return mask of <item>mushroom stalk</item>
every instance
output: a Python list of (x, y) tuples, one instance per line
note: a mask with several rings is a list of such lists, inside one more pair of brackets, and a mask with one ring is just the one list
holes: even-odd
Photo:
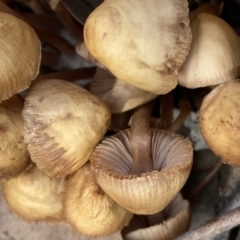
[(160, 107), (160, 115), (163, 129), (167, 129), (171, 126), (173, 113), (173, 106), (174, 104), (172, 91), (165, 95), (161, 95), (160, 98), (161, 102)]
[(190, 105), (188, 101), (181, 99), (183, 100), (180, 100), (179, 104), (180, 112), (176, 119), (174, 120), (172, 124), (169, 128), (168, 131), (175, 132), (177, 132), (179, 128), (180, 128), (184, 121), (186, 119), (190, 112)]
[(82, 68), (69, 70), (52, 73), (39, 75), (33, 80), (30, 86), (31, 87), (32, 87), (37, 83), (42, 80), (47, 79), (60, 79), (68, 81), (73, 81), (83, 79), (92, 78), (95, 73), (96, 68), (94, 67), (90, 67), (86, 68)]
[(216, 236), (224, 232), (229, 230), (234, 227), (240, 224), (240, 206), (224, 215), (217, 216), (217, 217), (209, 221), (202, 226), (196, 229), (197, 230), (190, 231), (182, 235), (175, 240), (193, 240), (191, 239), (197, 240), (208, 239), (212, 239)]
[(132, 150), (133, 163), (132, 166), (132, 173), (141, 176), (142, 173), (150, 172), (154, 169), (153, 164), (153, 163), (150, 152), (151, 146), (150, 120), (153, 105), (153, 101), (150, 102), (145, 104), (137, 108), (134, 113), (132, 117), (131, 127), (130, 142)]

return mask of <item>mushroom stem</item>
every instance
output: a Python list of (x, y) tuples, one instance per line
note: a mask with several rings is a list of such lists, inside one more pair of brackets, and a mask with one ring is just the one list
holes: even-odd
[(212, 239), (216, 236), (224, 232), (229, 230), (234, 227), (240, 224), (240, 207), (239, 207), (235, 209), (227, 213), (228, 214), (218, 216), (207, 222), (204, 225), (200, 227), (195, 230), (190, 231), (182, 235), (175, 240), (193, 240), (191, 239), (197, 240), (208, 239)]
[(145, 104), (137, 108), (136, 109), (132, 117), (131, 126), (130, 143), (132, 150), (133, 163), (132, 166), (132, 174), (138, 175), (139, 177), (143, 173), (150, 172), (154, 169), (150, 151), (151, 147), (151, 142), (150, 123), (150, 119), (153, 105), (153, 101), (150, 102)]
[(73, 35), (79, 39), (77, 40), (83, 41), (83, 26), (75, 19), (61, 2), (59, 2), (56, 4), (51, 3), (55, 1), (51, 0), (47, 0), (48, 3), (51, 8), (55, 13), (59, 19), (65, 27)]
[(63, 56), (57, 53), (46, 51), (42, 51), (42, 55), (41, 62), (42, 65), (47, 66), (55, 70), (59, 70), (59, 69), (61, 65), (61, 63), (63, 59), (61, 57)]
[(30, 88), (40, 81), (46, 79), (60, 79), (68, 81), (73, 81), (83, 79), (92, 78), (95, 73), (96, 68), (94, 67), (91, 67), (87, 68), (82, 68), (69, 70), (52, 73), (39, 75), (33, 80), (30, 86)]
[(173, 121), (172, 125), (168, 128), (168, 131), (175, 132), (180, 128), (184, 121), (186, 119), (190, 112), (190, 105), (188, 101), (184, 99), (181, 99), (179, 103), (180, 112), (177, 118)]
[(167, 129), (171, 126), (173, 114), (173, 106), (174, 104), (172, 91), (165, 95), (161, 95), (160, 98), (161, 102), (160, 107), (160, 112), (162, 127), (163, 129)]

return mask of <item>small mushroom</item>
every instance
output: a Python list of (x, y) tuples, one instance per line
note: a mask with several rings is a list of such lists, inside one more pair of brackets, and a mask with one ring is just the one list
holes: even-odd
[(91, 153), (95, 147), (105, 134), (110, 124), (111, 114), (110, 110), (100, 99), (78, 85), (61, 80), (51, 79), (36, 84), (29, 92), (26, 98), (22, 114), (24, 121), (24, 136), (32, 161), (36, 163), (38, 167), (50, 176), (61, 177), (68, 175), (80, 168), (88, 160)]
[(118, 78), (141, 89), (157, 94), (165, 94), (176, 87), (178, 71), (184, 62), (189, 50), (191, 41), (191, 34), (188, 15), (189, 14), (188, 3), (186, 0), (175, 1), (171, 0), (166, 0), (130, 1), (106, 0), (91, 13), (86, 22), (84, 28), (84, 39), (86, 46), (89, 51), (99, 62), (103, 64)]
[(226, 83), (222, 84), (214, 88), (203, 100), (200, 110), (199, 120), (200, 128), (202, 134), (206, 142), (210, 149), (226, 163), (231, 164), (229, 165), (240, 167), (240, 150), (239, 146), (240, 138), (240, 131), (239, 133), (240, 125), (240, 107), (239, 103), (240, 99), (240, 79)]
[(26, 143), (24, 141), (23, 119), (22, 118), (21, 113), (23, 106), (24, 101), (20, 96), (16, 95), (6, 100), (1, 102), (0, 107), (0, 168), (0, 180), (6, 180), (15, 177), (30, 166), (31, 166), (30, 157), (28, 152)]
[[(119, 113), (127, 111), (135, 108), (139, 106), (156, 98), (157, 95), (147, 91), (138, 88), (132, 85), (118, 79), (106, 69), (97, 68), (96, 73), (90, 86), (90, 92), (91, 92), (101, 98), (110, 108), (112, 113)], [(121, 97), (119, 97), (119, 93), (121, 93)]]
[(120, 206), (107, 195), (96, 182), (94, 175), (90, 167), (90, 163), (88, 162), (77, 171), (70, 176), (64, 189), (63, 196), (63, 207), (67, 220), (74, 229), (82, 234), (95, 237), (100, 236), (104, 236), (109, 235), (116, 232), (121, 229), (128, 224), (133, 215), (133, 214), (128, 211)]
[(41, 56), (41, 51), (40, 42), (36, 34), (32, 28), (28, 24), (21, 20), (16, 17), (6, 13), (0, 12), (0, 64), (1, 68), (0, 91), (0, 101), (7, 99), (17, 93), (27, 89), (31, 82), (37, 75), (39, 71), (40, 60)]
[(148, 239), (155, 240), (172, 240), (179, 236), (188, 230), (190, 223), (190, 206), (188, 201), (182, 198), (181, 194), (178, 194), (168, 205), (164, 210), (160, 212), (153, 215), (146, 215), (148, 216), (140, 215), (134, 215), (129, 225), (124, 228), (121, 232), (123, 240), (144, 240)]
[(193, 38), (191, 48), (185, 62), (179, 72), (179, 84), (188, 88), (196, 88), (217, 85), (231, 80), (237, 77), (240, 73), (240, 39), (231, 27), (222, 19), (212, 14), (206, 13), (199, 13), (191, 22), (191, 26)]
[(16, 178), (11, 179), (2, 183), (2, 187), (3, 195), (5, 200), (12, 212), (19, 216), (22, 219), (28, 222), (33, 222), (46, 221), (54, 223), (60, 222), (64, 222), (64, 216), (62, 210), (61, 197), (61, 193), (63, 188), (64, 178), (55, 179), (57, 178), (51, 178), (41, 171), (36, 166), (24, 172)]

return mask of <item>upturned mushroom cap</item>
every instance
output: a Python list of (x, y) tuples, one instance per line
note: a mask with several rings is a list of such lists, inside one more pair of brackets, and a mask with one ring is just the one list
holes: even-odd
[(132, 212), (138, 214), (153, 214), (158, 212), (165, 208), (181, 189), (185, 183), (189, 175), (191, 169), (193, 153), (191, 143), (182, 137), (163, 130), (151, 129), (151, 154), (155, 171), (144, 173), (139, 177), (132, 174), (132, 152), (129, 141), (130, 135), (130, 130), (125, 130), (120, 132), (113, 136), (102, 141), (94, 150), (90, 158), (97, 182), (106, 193), (115, 201), (120, 205)]
[(82, 166), (88, 159), (93, 149), (102, 138), (106, 132), (110, 124), (111, 113), (109, 108), (96, 96), (79, 86), (62, 80), (48, 80), (37, 84), (30, 90), (26, 98), (22, 114), (24, 121), (24, 135), (32, 161), (36, 163), (38, 167), (50, 176), (62, 177), (72, 173)]
[(239, 78), (238, 80), (227, 82), (229, 83), (222, 84), (214, 88), (203, 100), (200, 110), (199, 120), (200, 128), (202, 134), (207, 144), (211, 150), (225, 162), (233, 166), (240, 167), (240, 150), (239, 146), (240, 138), (240, 104), (239, 106), (240, 98), (240, 82)]
[(20, 175), (16, 178), (11, 179), (2, 183), (3, 197), (4, 195), (5, 200), (12, 211), (25, 221), (30, 222), (46, 221), (51, 222), (63, 222), (64, 220), (62, 209), (61, 198), (61, 194), (63, 186), (64, 179), (51, 178), (41, 171), (35, 166)]
[[(110, 108), (113, 113), (119, 113), (127, 111), (137, 107), (143, 104), (152, 100), (157, 97), (157, 95), (147, 91), (143, 90), (125, 82), (118, 79), (106, 69), (97, 68), (97, 70), (93, 80), (90, 86), (90, 92), (101, 98)], [(121, 93), (121, 97), (119, 97), (119, 93)]]
[(72, 174), (68, 180), (63, 193), (63, 207), (65, 215), (68, 221), (75, 230), (85, 235), (96, 237), (109, 235), (116, 232), (121, 229), (128, 224), (133, 215), (133, 214), (128, 211), (120, 206), (109, 197), (101, 188), (97, 183), (95, 179), (89, 163), (87, 163), (76, 172)]
[(29, 166), (30, 166), (30, 157), (28, 152), (26, 143), (24, 141), (23, 119), (22, 118), (21, 113), (23, 106), (23, 100), (19, 95), (15, 95), (7, 100), (1, 102), (0, 107), (0, 168), (0, 180), (5, 180), (16, 176), (19, 174)]
[(231, 27), (222, 19), (214, 15), (207, 13), (199, 13), (191, 22), (191, 26), (193, 38), (191, 48), (184, 64), (179, 72), (179, 84), (188, 88), (196, 88), (220, 84), (236, 78), (240, 73), (240, 39)]
[(182, 65), (190, 48), (191, 38), (191, 34), (188, 15), (189, 13), (187, 0), (174, 1), (170, 0), (127, 1), (109, 0), (105, 0), (102, 4), (91, 13), (86, 22), (84, 29), (84, 39), (86, 46), (91, 54), (100, 62), (106, 66), (117, 78), (122, 80), (137, 87), (156, 94), (165, 94), (177, 86), (177, 80), (178, 70)]
[(149, 215), (145, 216), (141, 215), (135, 215), (130, 222), (129, 226), (125, 227), (121, 232), (124, 240), (144, 240), (148, 239), (155, 240), (172, 240), (174, 239), (188, 230), (190, 223), (190, 216), (191, 218), (190, 210), (190, 206), (188, 201), (182, 198), (181, 194), (178, 194), (168, 205), (164, 210), (160, 212), (153, 215)]
[(39, 71), (40, 62), (41, 54), (41, 49), (40, 42), (36, 34), (32, 28), (28, 24), (12, 15), (5, 13), (0, 12), (0, 65), (1, 69), (0, 88), (0, 101), (7, 99), (17, 93), (23, 90), (27, 89), (31, 82), (37, 75)]

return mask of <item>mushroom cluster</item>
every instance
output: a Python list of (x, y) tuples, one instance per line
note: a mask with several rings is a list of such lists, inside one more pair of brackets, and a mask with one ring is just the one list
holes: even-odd
[[(12, 212), (27, 222), (36, 222), (43, 221), (69, 224), (73, 230), (91, 237), (106, 236), (117, 232), (125, 239), (153, 239), (172, 240), (188, 230), (190, 222), (190, 203), (182, 197), (181, 192), (190, 175), (193, 162), (193, 147), (191, 141), (183, 136), (182, 124), (191, 111), (200, 111), (199, 122), (202, 134), (207, 144), (224, 162), (240, 167), (239, 150), (237, 145), (240, 139), (238, 123), (240, 119), (239, 111), (240, 39), (231, 26), (219, 16), (219, 9), (205, 3), (189, 14), (188, 0), (175, 1), (171, 0), (126, 1), (106, 0), (99, 4), (84, 21), (71, 12), (65, 1), (7, 0), (0, 0), (0, 133), (0, 177), (4, 199)], [(173, 107), (179, 108), (179, 115), (173, 120)], [(203, 95), (201, 87), (206, 90)]]

